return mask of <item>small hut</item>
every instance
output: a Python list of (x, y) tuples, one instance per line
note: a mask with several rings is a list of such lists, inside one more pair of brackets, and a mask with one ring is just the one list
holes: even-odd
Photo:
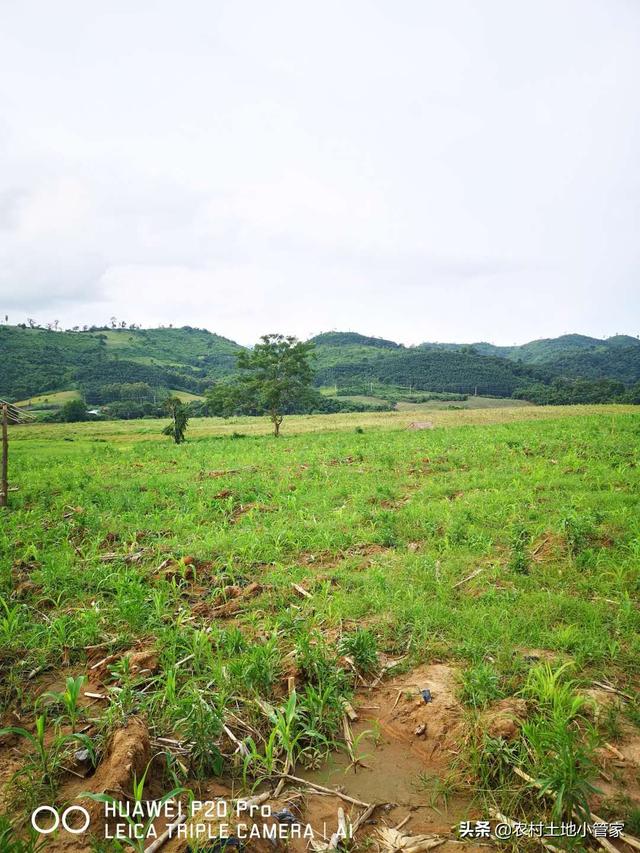
[(34, 416), (6, 401), (0, 399), (1, 420), (2, 442), (2, 454), (0, 474), (0, 508), (8, 506), (8, 425), (23, 424), (28, 422), (34, 420)]

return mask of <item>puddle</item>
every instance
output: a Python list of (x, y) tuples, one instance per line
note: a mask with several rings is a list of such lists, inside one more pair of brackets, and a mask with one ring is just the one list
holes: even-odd
[[(419, 778), (427, 770), (423, 758), (407, 744), (397, 740), (382, 732), (375, 744), (365, 733), (358, 746), (358, 753), (366, 767), (358, 767), (355, 773), (348, 755), (342, 752), (332, 754), (323, 768), (313, 771), (299, 771), (300, 777), (316, 784), (339, 789), (350, 796), (368, 803), (389, 802), (406, 805), (425, 806), (428, 800), (428, 794)], [(354, 739), (368, 731), (373, 733), (372, 720), (364, 720), (353, 727)]]
[[(467, 797), (460, 795), (434, 798), (434, 783), (450, 773), (457, 751), (457, 740), (462, 722), (462, 709), (456, 697), (457, 678), (455, 669), (441, 664), (432, 664), (390, 680), (373, 690), (361, 692), (355, 704), (359, 719), (352, 727), (356, 753), (366, 766), (354, 769), (347, 753), (342, 751), (332, 754), (320, 769), (308, 771), (298, 769), (297, 774), (311, 783), (334, 789), (365, 803), (390, 804), (377, 809), (370, 824), (371, 830), (384, 826), (393, 827), (406, 820), (405, 830), (413, 835), (422, 834), (436, 835), (448, 839), (438, 850), (472, 851), (482, 849), (472, 844), (461, 844), (452, 828), (463, 820), (474, 820), (482, 817)], [(338, 801), (332, 797), (320, 798), (316, 810), (322, 805), (322, 818), (334, 819)], [(427, 687), (433, 700), (426, 703), (419, 692)], [(365, 848), (364, 832), (360, 844)], [(361, 809), (354, 807), (352, 811), (357, 814)]]

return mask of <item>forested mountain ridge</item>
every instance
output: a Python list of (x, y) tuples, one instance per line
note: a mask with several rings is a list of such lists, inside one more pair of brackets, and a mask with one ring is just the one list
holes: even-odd
[(538, 382), (548, 384), (559, 378), (596, 380), (612, 378), (629, 386), (640, 381), (640, 340), (629, 336), (619, 335), (605, 340), (574, 334), (548, 339), (540, 339), (520, 346), (502, 347), (485, 342), (470, 344), (442, 343), (423, 343), (416, 347), (393, 346), (393, 342), (366, 337), (352, 333), (333, 332), (311, 339), (316, 343), (318, 380), (326, 384), (347, 384), (357, 385), (373, 381), (418, 389), (473, 393), (477, 387), (479, 393), (508, 397), (517, 390)]
[(47, 392), (77, 387), (85, 393), (90, 387), (107, 383), (131, 383), (142, 382), (154, 387), (165, 387), (200, 393), (216, 379), (235, 371), (235, 354), (243, 348), (231, 341), (202, 329), (187, 327), (176, 329), (104, 329), (82, 332), (0, 326), (0, 395), (16, 400)]
[(521, 345), (507, 346), (498, 346), (485, 342), (468, 344), (424, 342), (418, 346), (422, 349), (445, 349), (449, 350), (472, 349), (481, 354), (498, 356), (530, 364), (547, 364), (564, 361), (569, 357), (584, 355), (616, 356), (622, 348), (640, 352), (640, 339), (627, 335), (617, 335), (607, 339), (600, 339), (577, 334), (567, 334), (556, 338), (538, 339)]
[(361, 348), (353, 346), (331, 350), (324, 346), (318, 346), (316, 352), (316, 381), (322, 385), (363, 387), (370, 383), (403, 387), (412, 390), (475, 393), (492, 396), (511, 396), (516, 390), (532, 381), (547, 381), (550, 377), (547, 373), (494, 356), (486, 356), (472, 351), (411, 348), (389, 349)]
[[(533, 341), (521, 346), (501, 347), (488, 343), (463, 344), (427, 343), (411, 347), (389, 340), (348, 332), (326, 332), (311, 339), (315, 345), (316, 385), (339, 389), (354, 388), (356, 393), (372, 384), (423, 391), (483, 394), (497, 396), (518, 396), (532, 386), (549, 386), (560, 379), (616, 380), (630, 386), (640, 381), (640, 340), (623, 334), (603, 340), (577, 334)], [(43, 393), (74, 389), (93, 402), (100, 402), (100, 391), (104, 386), (142, 383), (152, 388), (173, 389), (199, 394), (216, 382), (232, 376), (236, 369), (236, 354), (244, 348), (228, 339), (199, 328), (94, 328), (84, 331), (58, 331), (38, 327), (0, 326), (0, 396), (16, 401)]]

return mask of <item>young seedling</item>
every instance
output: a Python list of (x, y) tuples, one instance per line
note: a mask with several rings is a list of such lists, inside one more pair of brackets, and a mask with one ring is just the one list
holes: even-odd
[(297, 748), (302, 732), (294, 732), (299, 720), (296, 691), (294, 689), (282, 709), (272, 709), (268, 715), (273, 727), (270, 732), (264, 746), (264, 754), (260, 752), (253, 738), (248, 738), (246, 744), (249, 751), (243, 761), (243, 778), (246, 786), (248, 770), (252, 768), (254, 777), (257, 769), (261, 772), (258, 781), (271, 775), (275, 772), (278, 759), (284, 754), (284, 758), (282, 772), (286, 774), (294, 767), (297, 755)]
[(364, 674), (370, 674), (375, 672), (379, 667), (376, 636), (368, 629), (357, 628), (354, 633), (343, 637), (340, 642), (340, 649), (341, 653), (351, 656), (358, 671)]
[(88, 736), (78, 733), (64, 734), (56, 733), (50, 743), (46, 744), (47, 723), (45, 714), (41, 714), (36, 717), (36, 729), (34, 734), (21, 727), (7, 727), (0, 730), (0, 736), (7, 734), (13, 734), (28, 740), (35, 749), (31, 761), (34, 769), (40, 773), (41, 780), (53, 793), (56, 781), (66, 749), (71, 743), (79, 743), (88, 750), (91, 761), (95, 765), (95, 751), (92, 740)]
[(21, 626), (23, 622), (23, 609), (21, 605), (15, 604), (11, 606), (0, 595), (0, 646), (9, 649), (14, 647), (17, 641), (20, 636)]
[(44, 694), (44, 698), (48, 698), (64, 707), (70, 726), (74, 731), (78, 718), (82, 712), (79, 704), (82, 688), (87, 679), (85, 675), (80, 675), (75, 678), (71, 676), (67, 677), (65, 684), (65, 690), (61, 692), (48, 692)]
[(31, 828), (29, 838), (25, 839), (18, 836), (14, 827), (7, 817), (0, 816), (0, 850), (12, 853), (39, 853), (44, 850), (47, 844), (47, 836), (41, 837)]

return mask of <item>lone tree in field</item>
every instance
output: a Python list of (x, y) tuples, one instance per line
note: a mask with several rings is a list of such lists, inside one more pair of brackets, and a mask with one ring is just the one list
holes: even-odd
[(162, 433), (173, 438), (177, 445), (185, 441), (185, 434), (189, 420), (187, 407), (183, 403), (178, 397), (168, 397), (164, 404), (171, 418), (171, 423), (164, 428)]
[(285, 413), (303, 398), (310, 388), (313, 375), (310, 360), (314, 345), (308, 342), (300, 342), (294, 337), (277, 334), (269, 334), (261, 337), (261, 341), (252, 350), (239, 353), (237, 363), (241, 373), (240, 381), (245, 399), (259, 411), (269, 416), (274, 428), (274, 436), (279, 436), (280, 427)]

